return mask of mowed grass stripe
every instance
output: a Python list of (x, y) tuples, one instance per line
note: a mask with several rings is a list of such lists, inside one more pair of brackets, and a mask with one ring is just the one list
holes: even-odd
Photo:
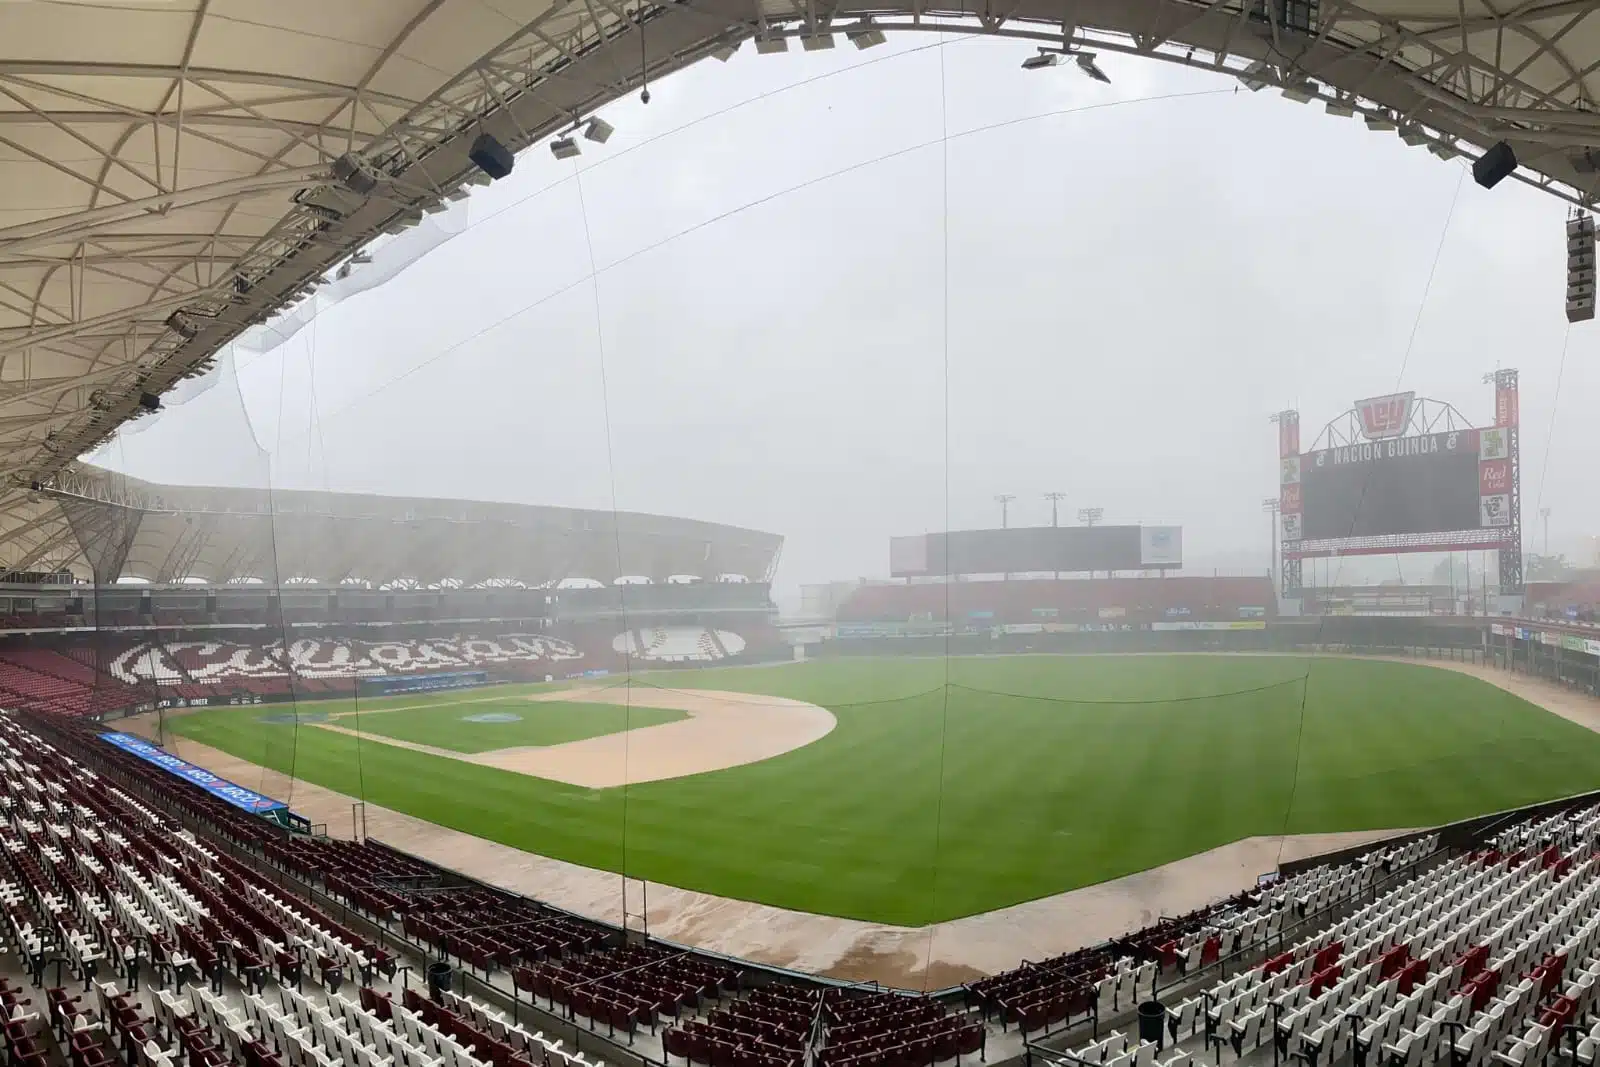
[[(544, 855), (730, 897), (872, 921), (917, 925), (997, 908), (1149, 868), (1247, 836), (1426, 825), (1600, 787), (1600, 737), (1483, 682), (1426, 666), (1349, 660), (1211, 656), (1038, 657), (822, 661), (771, 668), (657, 672), (636, 678), (634, 702), (646, 704), (649, 685), (771, 694), (829, 706), (839, 726), (823, 739), (773, 760), (707, 774), (628, 787), (624, 829), (622, 789), (588, 790), (372, 743), (360, 747), (365, 796), (374, 803)], [(340, 791), (357, 794), (356, 739), (308, 728), (265, 725), (261, 708), (205, 710), (173, 721), (183, 735)], [(481, 711), (479, 690), (435, 721)]]

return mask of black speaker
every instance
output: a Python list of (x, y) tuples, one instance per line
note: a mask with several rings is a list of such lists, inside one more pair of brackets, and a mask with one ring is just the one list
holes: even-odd
[(1489, 148), (1473, 165), (1473, 177), (1480, 186), (1489, 189), (1514, 172), (1518, 164), (1513, 150), (1504, 140)]
[(496, 181), (511, 174), (514, 166), (514, 159), (510, 151), (491, 135), (486, 133), (480, 135), (474, 142), (468, 156), (476, 166)]
[(146, 410), (153, 412), (159, 410), (161, 406), (160, 397), (156, 394), (145, 392), (141, 392), (139, 398), (139, 405)]
[(369, 194), (376, 186), (378, 179), (364, 167), (361, 159), (352, 153), (347, 153), (335, 160), (332, 169), (333, 176), (352, 191), (362, 195)]

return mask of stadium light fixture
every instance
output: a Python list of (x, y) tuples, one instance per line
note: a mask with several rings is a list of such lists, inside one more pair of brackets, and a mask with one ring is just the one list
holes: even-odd
[(847, 31), (847, 39), (859, 50), (863, 50), (880, 45), (886, 42), (886, 37), (882, 30), (873, 25), (870, 21), (863, 21), (857, 29)]
[(1447, 162), (1457, 157), (1459, 153), (1450, 143), (1442, 142), (1429, 142), (1428, 151), (1440, 159)]
[(596, 116), (591, 118), (585, 126), (583, 134), (585, 139), (598, 144), (604, 144), (611, 136), (614, 131), (614, 127), (603, 119)]
[(1075, 55), (1075, 62), (1080, 72), (1095, 81), (1110, 84), (1111, 78), (1097, 65), (1095, 53), (1080, 52)]
[(1386, 112), (1377, 114), (1369, 114), (1364, 117), (1364, 121), (1370, 131), (1377, 132), (1384, 132), (1396, 130), (1396, 125)]
[(1356, 114), (1353, 104), (1347, 99), (1332, 99), (1324, 101), (1324, 107), (1327, 114), (1334, 117), (1351, 118)]
[(549, 148), (555, 159), (562, 160), (573, 158), (581, 154), (581, 150), (576, 141), (570, 136), (551, 140)]
[(757, 38), (756, 43), (756, 50), (758, 54), (767, 55), (785, 53), (788, 49), (788, 41), (787, 37), (777, 36), (779, 37)]
[(1286, 84), (1281, 90), (1284, 97), (1297, 103), (1308, 104), (1319, 96), (1315, 84), (1309, 81), (1302, 81)]
[(832, 33), (824, 32), (805, 35), (801, 38), (803, 50), (809, 52), (834, 49), (836, 42)]
[(1426, 133), (1419, 127), (1412, 125), (1407, 125), (1399, 129), (1399, 135), (1403, 142), (1412, 147), (1417, 147), (1426, 144), (1430, 139)]
[(1056, 53), (1047, 52), (1041, 49), (1037, 54), (1024, 59), (1021, 65), (1023, 70), (1036, 70), (1050, 68), (1058, 65), (1061, 57)]
[(724, 45), (713, 50), (711, 55), (719, 61), (726, 63), (735, 55), (738, 49), (738, 45)]
[(1266, 76), (1271, 72), (1267, 64), (1261, 61), (1257, 61), (1252, 63), (1237, 75), (1242, 84), (1253, 92), (1266, 88), (1269, 83)]

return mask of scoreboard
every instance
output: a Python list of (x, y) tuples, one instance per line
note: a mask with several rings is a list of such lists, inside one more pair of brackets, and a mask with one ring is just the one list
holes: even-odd
[(1507, 451), (1507, 432), (1493, 427), (1485, 430), (1469, 429), (1358, 442), (1285, 457), (1282, 487), (1283, 540), (1310, 541), (1492, 529), (1510, 526), (1511, 466)]

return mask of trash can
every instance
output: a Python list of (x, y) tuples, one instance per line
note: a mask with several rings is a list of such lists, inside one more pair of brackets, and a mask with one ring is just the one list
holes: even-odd
[(448, 962), (438, 961), (428, 964), (426, 978), (430, 999), (442, 1004), (444, 1000), (444, 993), (453, 987), (453, 967)]
[(1161, 1002), (1152, 999), (1141, 1003), (1137, 1009), (1138, 1031), (1140, 1040), (1155, 1043), (1160, 1050), (1164, 1045), (1165, 1035), (1166, 1008)]

